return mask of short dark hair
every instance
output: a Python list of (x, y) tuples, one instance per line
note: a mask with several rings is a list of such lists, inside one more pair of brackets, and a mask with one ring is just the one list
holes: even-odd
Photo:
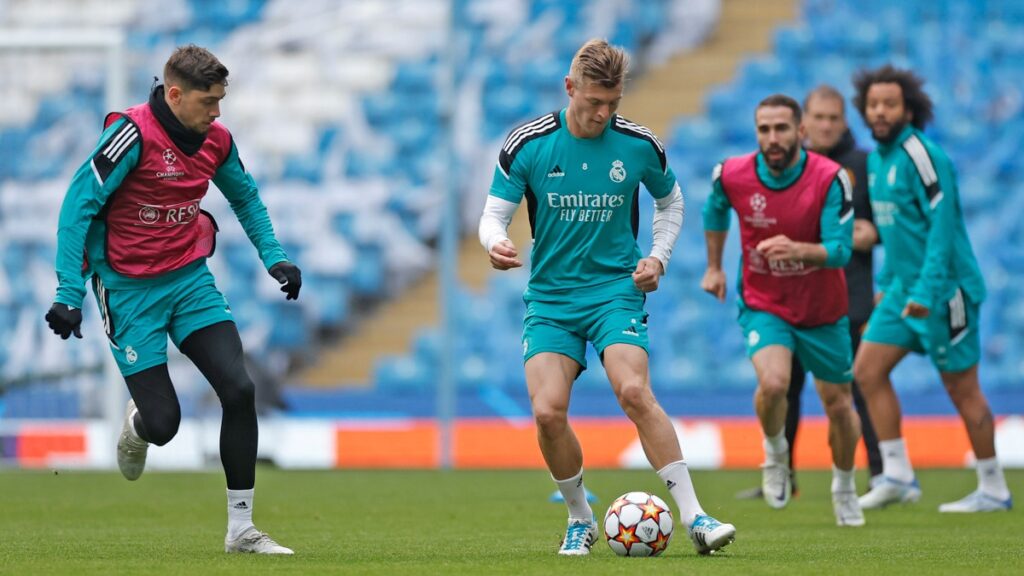
[(764, 107), (787, 107), (791, 109), (794, 117), (795, 124), (799, 126), (802, 119), (802, 112), (800, 104), (794, 99), (786, 95), (777, 93), (769, 96), (760, 101), (754, 112)]
[(164, 83), (177, 85), (189, 90), (198, 89), (206, 91), (214, 84), (227, 85), (228, 69), (210, 52), (206, 49), (193, 44), (176, 48), (164, 66)]
[(853, 82), (856, 92), (852, 102), (866, 121), (866, 97), (871, 85), (882, 83), (895, 83), (901, 87), (905, 107), (912, 112), (911, 124), (918, 129), (923, 129), (933, 118), (933, 104), (929, 96), (923, 91), (924, 79), (905, 69), (898, 69), (889, 64), (873, 70), (861, 70), (854, 75)]
[(828, 99), (837, 100), (841, 105), (841, 109), (845, 114), (845, 101), (843, 95), (833, 86), (826, 84), (821, 84), (807, 94), (803, 102), (803, 110), (806, 111), (810, 102), (815, 98)]

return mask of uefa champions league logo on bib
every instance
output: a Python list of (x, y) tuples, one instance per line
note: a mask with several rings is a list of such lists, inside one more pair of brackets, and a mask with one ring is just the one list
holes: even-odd
[(610, 169), (609, 174), (610, 179), (614, 182), (619, 183), (624, 181), (626, 177), (626, 173), (623, 162), (620, 160), (615, 160), (612, 164), (612, 168)]
[(755, 193), (750, 199), (750, 204), (752, 209), (756, 212), (762, 212), (766, 209), (767, 203), (765, 196), (759, 193)]

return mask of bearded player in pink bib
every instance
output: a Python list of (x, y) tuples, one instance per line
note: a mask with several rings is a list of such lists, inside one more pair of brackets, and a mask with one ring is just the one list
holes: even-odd
[(753, 403), (764, 434), (763, 496), (768, 505), (776, 510), (787, 506), (791, 493), (788, 445), (784, 431), (793, 354), (814, 374), (817, 390), (829, 419), (829, 438), (833, 462), (832, 501), (838, 526), (862, 526), (865, 520), (856, 496), (854, 478), (854, 451), (860, 435), (860, 420), (852, 405), (852, 360), (846, 283), (843, 268), (851, 256), (853, 224), (852, 186), (845, 170), (828, 158), (802, 149), (801, 106), (789, 96), (773, 95), (761, 101), (754, 112), (759, 152), (728, 159), (714, 168), (712, 192), (703, 210), (708, 263), (701, 288), (724, 301), (727, 281), (721, 262), (732, 209), (739, 218), (741, 253), (738, 287), (739, 319), (758, 381)]

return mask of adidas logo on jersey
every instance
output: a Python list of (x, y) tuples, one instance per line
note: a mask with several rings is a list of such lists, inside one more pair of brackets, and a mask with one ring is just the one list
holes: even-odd
[(565, 174), (560, 167), (556, 164), (547, 174), (547, 178), (555, 178), (564, 177)]

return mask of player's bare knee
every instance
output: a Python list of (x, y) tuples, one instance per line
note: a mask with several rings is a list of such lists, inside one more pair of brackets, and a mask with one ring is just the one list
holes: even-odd
[(534, 406), (534, 419), (539, 432), (546, 436), (555, 436), (561, 433), (568, 425), (567, 409), (553, 406)]
[(623, 385), (619, 388), (617, 396), (620, 405), (627, 414), (642, 414), (649, 410), (654, 404), (653, 395), (648, 387), (638, 382)]
[(770, 399), (779, 400), (786, 397), (789, 386), (789, 378), (784, 376), (780, 373), (765, 373), (759, 379), (758, 384), (761, 394)]
[(854, 378), (862, 390), (872, 390), (876, 387), (878, 382), (884, 380), (886, 374), (875, 365), (863, 360), (863, 357), (859, 356), (855, 360), (853, 368)]
[(852, 395), (848, 391), (844, 394), (837, 390), (834, 393), (823, 395), (822, 400), (825, 411), (829, 419), (834, 421), (848, 419), (857, 413), (853, 410)]

